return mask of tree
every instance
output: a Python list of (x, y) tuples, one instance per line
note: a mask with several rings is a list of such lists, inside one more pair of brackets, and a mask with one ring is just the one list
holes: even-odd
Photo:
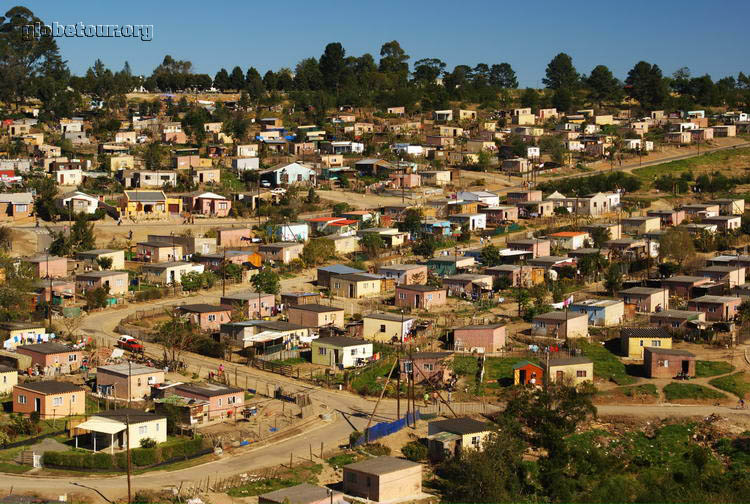
[(294, 78), (295, 88), (299, 90), (319, 90), (323, 88), (323, 79), (318, 62), (315, 58), (307, 58), (300, 61), (295, 68), (295, 74)]
[(316, 238), (311, 240), (304, 246), (302, 254), (302, 259), (307, 267), (316, 266), (324, 263), (335, 256), (335, 246), (332, 240), (325, 238)]
[(695, 255), (695, 247), (693, 238), (688, 232), (672, 228), (662, 235), (659, 241), (659, 254), (662, 259), (673, 259), (681, 268), (687, 259)]
[(623, 276), (620, 264), (618, 263), (611, 263), (605, 273), (604, 286), (608, 293), (612, 295), (616, 294), (622, 287)]
[(499, 249), (494, 245), (491, 244), (484, 247), (481, 252), (481, 260), (482, 264), (486, 267), (492, 267), (501, 264), (502, 260)]
[(239, 66), (235, 66), (232, 71), (229, 77), (228, 83), (230, 88), (238, 91), (242, 90), (245, 86), (245, 78), (244, 74), (242, 70)]
[(280, 282), (279, 275), (274, 271), (268, 267), (264, 267), (260, 272), (251, 277), (250, 281), (258, 292), (273, 294), (277, 294), (280, 290)]
[(567, 53), (559, 53), (550, 61), (546, 69), (545, 76), (542, 80), (546, 87), (555, 91), (562, 90), (566, 90), (571, 91), (575, 89), (579, 81), (580, 77), (573, 65), (572, 59)]
[(144, 153), (144, 162), (146, 169), (158, 171), (163, 167), (164, 158), (166, 157), (165, 147), (161, 144), (157, 142), (152, 142), (147, 147)]
[(85, 297), (88, 310), (103, 308), (107, 306), (108, 291), (101, 287), (97, 287), (99, 288), (89, 290), (86, 292)]
[(434, 235), (428, 233), (422, 236), (412, 247), (412, 252), (416, 255), (423, 257), (425, 259), (429, 259), (433, 257), (438, 245), (437, 240)]
[(309, 205), (310, 205), (321, 202), (320, 201), (320, 197), (316, 194), (314, 187), (311, 186), (308, 190), (307, 197), (306, 195), (305, 202)]
[(409, 57), (401, 47), (397, 41), (393, 40), (382, 45), (380, 52), (381, 58), (379, 64), (379, 68), (380, 72), (393, 74), (401, 82), (405, 82), (409, 72), (408, 61)]
[(657, 65), (648, 63), (644, 61), (640, 61), (629, 71), (625, 82), (628, 95), (632, 98), (638, 101), (643, 109), (650, 109), (662, 106), (668, 95), (666, 82), (663, 78), (661, 70)]
[(424, 85), (430, 84), (434, 83), (439, 76), (443, 73), (446, 67), (446, 63), (436, 58), (424, 58), (414, 62), (414, 67), (413, 78), (415, 82)]
[(601, 107), (603, 102), (608, 101), (614, 101), (621, 98), (622, 90), (621, 84), (613, 75), (607, 66), (603, 65), (597, 65), (592, 71), (585, 82), (590, 92), (590, 98), (596, 102)]
[(107, 270), (111, 269), (113, 264), (113, 260), (112, 257), (109, 257), (104, 256), (97, 258), (96, 261), (101, 270)]
[(171, 368), (181, 361), (182, 353), (189, 350), (193, 346), (200, 336), (198, 328), (187, 319), (183, 319), (177, 311), (173, 310), (172, 312), (166, 311), (169, 319), (158, 326), (156, 333), (156, 341), (163, 345), (164, 359)]
[(345, 67), (345, 51), (341, 43), (335, 42), (326, 45), (324, 52), (321, 56), (319, 62), (320, 72), (322, 76), (324, 85), (330, 90), (338, 93), (343, 71)]
[(611, 233), (609, 229), (604, 227), (595, 227), (590, 230), (590, 238), (594, 249), (595, 248), (602, 248), (605, 242), (609, 241), (611, 238)]
[(50, 255), (65, 256), (70, 255), (76, 252), (94, 249), (95, 243), (94, 224), (89, 222), (85, 214), (81, 213), (75, 217), (75, 223), (71, 226), (69, 234), (63, 230), (57, 231), (50, 229), (48, 231), (52, 239), (49, 248)]
[(383, 239), (376, 233), (365, 233), (360, 240), (360, 244), (367, 256), (371, 259), (377, 257), (380, 253), (385, 247), (385, 243)]
[(489, 71), (489, 81), (490, 85), (506, 89), (518, 89), (518, 83), (515, 72), (509, 63), (501, 63), (499, 64), (493, 64)]
[(601, 272), (604, 271), (608, 264), (607, 260), (601, 253), (597, 252), (596, 254), (588, 254), (583, 256), (578, 262), (578, 268), (581, 274), (586, 278), (593, 278), (598, 280)]
[(215, 74), (213, 81), (213, 87), (219, 90), (224, 91), (230, 88), (231, 84), (229, 74), (226, 69), (222, 68)]
[(413, 239), (421, 234), (422, 230), (422, 225), (423, 213), (421, 209), (415, 208), (411, 208), (406, 211), (402, 227), (402, 230), (409, 233)]
[(245, 78), (245, 86), (251, 98), (256, 101), (260, 100), (263, 96), (265, 92), (265, 87), (262, 79), (257, 69), (250, 67), (247, 71)]
[(538, 108), (540, 100), (539, 93), (535, 89), (531, 88), (526, 88), (521, 96), (521, 106), (527, 108), (531, 108), (533, 112)]
[(28, 293), (34, 291), (35, 274), (29, 262), (19, 262), (4, 255), (0, 255), (0, 267), (5, 273), (4, 281), (0, 285), (0, 321), (4, 322), (20, 320), (27, 320), (30, 316), (33, 305)]

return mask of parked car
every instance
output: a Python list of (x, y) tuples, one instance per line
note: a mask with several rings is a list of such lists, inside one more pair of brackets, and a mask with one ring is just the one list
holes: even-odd
[(143, 352), (144, 350), (142, 343), (130, 336), (125, 335), (121, 336), (117, 342), (117, 346), (123, 349), (128, 350), (134, 352)]

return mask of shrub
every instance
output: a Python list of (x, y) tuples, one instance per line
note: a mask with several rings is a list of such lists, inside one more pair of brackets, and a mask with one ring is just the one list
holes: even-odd
[(134, 466), (144, 467), (154, 465), (158, 463), (157, 454), (157, 450), (154, 448), (136, 448), (131, 450), (131, 459)]
[(362, 437), (363, 433), (358, 431), (355, 431), (349, 434), (349, 442), (350, 446), (352, 445)]
[(390, 447), (384, 445), (379, 443), (371, 443), (366, 445), (365, 446), (365, 451), (370, 454), (374, 456), (387, 456), (391, 454), (391, 450)]
[(418, 462), (426, 459), (428, 455), (428, 449), (422, 442), (418, 441), (411, 441), (402, 447), (401, 451), (404, 456), (409, 460), (416, 462)]
[(156, 442), (156, 441), (150, 438), (144, 438), (140, 440), (140, 444), (141, 448), (155, 448), (157, 443)]

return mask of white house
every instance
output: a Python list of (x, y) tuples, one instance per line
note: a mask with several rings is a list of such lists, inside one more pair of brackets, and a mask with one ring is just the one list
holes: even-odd
[(275, 235), (279, 242), (306, 242), (309, 238), (309, 227), (307, 223), (284, 223), (286, 224), (279, 225), (275, 232)]
[(372, 358), (373, 354), (373, 343), (363, 340), (339, 336), (334, 337), (319, 338), (312, 341), (312, 363), (334, 367), (349, 368), (365, 362)]
[[(165, 416), (130, 408), (121, 408), (97, 413), (84, 422), (78, 425), (77, 428), (89, 431), (94, 438), (99, 441), (99, 446), (102, 448), (109, 447), (111, 451), (115, 448), (140, 448), (142, 439), (150, 439), (159, 444), (167, 441), (167, 420)], [(94, 451), (97, 451), (97, 443), (93, 442)], [(76, 447), (78, 444), (78, 436), (76, 436)]]
[(540, 157), (540, 148), (535, 146), (529, 146), (531, 147), (527, 147), (527, 153), (526, 155), (527, 159), (539, 159)]
[(364, 151), (364, 144), (360, 142), (346, 141), (334, 141), (330, 143), (331, 152), (334, 154), (362, 154)]
[(486, 229), (486, 214), (482, 213), (478, 213), (476, 214), (457, 214), (449, 216), (449, 220), (462, 226), (468, 225), (469, 232), (482, 229)]
[(258, 144), (246, 144), (244, 145), (238, 145), (235, 147), (236, 151), (236, 155), (241, 158), (246, 157), (257, 157), (258, 153)]
[(425, 156), (425, 150), (423, 146), (419, 145), (412, 145), (404, 143), (397, 143), (392, 146), (392, 150), (398, 153), (405, 154), (413, 156)]
[(486, 204), (490, 206), (498, 206), (500, 203), (500, 197), (496, 194), (484, 191), (459, 191), (457, 194), (457, 200), (470, 201), (477, 201)]
[(63, 210), (75, 213), (79, 213), (94, 214), (98, 208), (99, 199), (95, 197), (79, 191), (73, 191), (73, 192), (65, 194), (57, 198), (57, 206)]
[(79, 186), (82, 182), (82, 170), (78, 168), (73, 169), (58, 169), (55, 173), (55, 178), (58, 185)]
[(239, 171), (258, 170), (260, 166), (259, 163), (259, 158), (255, 157), (241, 157), (232, 160), (232, 168)]
[(261, 184), (266, 186), (273, 187), (285, 186), (292, 184), (305, 184), (316, 185), (316, 171), (312, 168), (297, 162), (261, 171), (260, 174)]

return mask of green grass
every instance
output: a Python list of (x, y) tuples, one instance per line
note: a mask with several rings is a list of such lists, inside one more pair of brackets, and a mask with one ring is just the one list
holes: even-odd
[(627, 374), (625, 366), (618, 357), (611, 352), (604, 346), (596, 343), (592, 343), (585, 341), (581, 341), (577, 344), (583, 351), (585, 356), (592, 360), (594, 364), (594, 377), (606, 380), (611, 380), (619, 385), (629, 385), (635, 383), (635, 378)]
[(6, 462), (2, 462), (0, 465), (0, 473), (9, 473), (18, 474), (25, 473), (33, 468), (30, 466), (24, 465), (20, 465)]
[(320, 464), (307, 464), (307, 465), (295, 467), (292, 469), (287, 469), (274, 477), (246, 483), (237, 487), (229, 489), (226, 493), (231, 497), (250, 497), (285, 488), (303, 483), (318, 484), (318, 475), (322, 472), (323, 466)]
[(715, 378), (708, 383), (715, 387), (730, 393), (740, 398), (745, 398), (750, 390), (750, 382), (748, 382), (748, 377), (744, 371), (729, 375)]
[(665, 386), (664, 389), (665, 396), (668, 401), (684, 399), (694, 399), (698, 400), (705, 399), (726, 399), (726, 395), (722, 393), (701, 385), (686, 383), (677, 383), (673, 382)]
[[(513, 367), (517, 362), (528, 360), (523, 358), (497, 357), (489, 357), (485, 359), (485, 366), (484, 383), (491, 388), (497, 388), (501, 386), (499, 380), (512, 380), (513, 376)], [(453, 371), (459, 376), (465, 377), (468, 382), (475, 384), (478, 370), (478, 363), (476, 357), (468, 356), (455, 356), (453, 360), (452, 367)]]
[(681, 160), (667, 162), (641, 168), (634, 169), (632, 173), (645, 182), (649, 182), (654, 179), (666, 174), (678, 175), (681, 173), (689, 171), (712, 164), (720, 164), (734, 157), (750, 154), (750, 149), (746, 148), (738, 148), (740, 149), (726, 150), (706, 153), (701, 155)]
[[(364, 395), (376, 395), (380, 393), (385, 382), (379, 379), (387, 376), (394, 362), (394, 358), (386, 358), (369, 365), (362, 369), (357, 371), (357, 375), (352, 378), (350, 383), (353, 390)], [(394, 369), (392, 381), (395, 381), (396, 374), (398, 370)]]
[(325, 460), (331, 466), (341, 467), (355, 462), (358, 457), (354, 454), (346, 453), (336, 455)]
[(659, 394), (656, 385), (650, 383), (647, 384), (619, 387), (614, 390), (619, 392), (628, 397), (650, 396), (654, 397), (658, 397)]
[(280, 360), (276, 360), (272, 361), (273, 363), (285, 365), (296, 365), (305, 363), (307, 361), (303, 358), (301, 357), (297, 357), (295, 358), (291, 358)]
[(698, 360), (696, 363), (696, 377), (708, 377), (726, 374), (735, 370), (734, 366), (728, 363), (721, 361), (706, 361)]

